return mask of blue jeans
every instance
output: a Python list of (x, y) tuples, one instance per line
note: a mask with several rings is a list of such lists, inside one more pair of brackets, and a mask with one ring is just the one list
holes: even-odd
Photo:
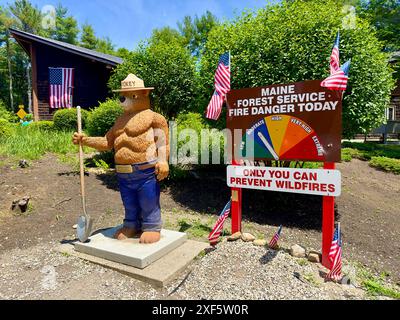
[(156, 231), (156, 232), (160, 231), (162, 226), (160, 204), (160, 189), (158, 181), (157, 181), (154, 168), (143, 170), (136, 170), (132, 173), (117, 173), (117, 174), (121, 196), (125, 209), (125, 213), (124, 226), (138, 231), (141, 230), (147, 232)]

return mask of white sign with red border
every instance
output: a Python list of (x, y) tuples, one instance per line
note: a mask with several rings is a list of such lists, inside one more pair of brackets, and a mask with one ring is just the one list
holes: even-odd
[(234, 188), (252, 189), (282, 192), (307, 194), (338, 197), (341, 193), (341, 173), (337, 170), (311, 169), (284, 168), (270, 167), (231, 166), (230, 166), (227, 166), (227, 183), (229, 187)]

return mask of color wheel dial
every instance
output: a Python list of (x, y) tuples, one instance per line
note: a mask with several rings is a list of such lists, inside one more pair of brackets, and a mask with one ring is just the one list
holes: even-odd
[(307, 124), (303, 121), (295, 117), (286, 115), (276, 115), (261, 119), (250, 128), (243, 137), (242, 146), (242, 156), (245, 158), (281, 160), (307, 160), (324, 161), (324, 151), (314, 130)]

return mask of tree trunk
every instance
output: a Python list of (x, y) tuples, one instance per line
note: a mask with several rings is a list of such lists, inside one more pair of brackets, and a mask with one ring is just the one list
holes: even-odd
[(31, 71), (31, 66), (29, 60), (26, 67), (26, 74), (28, 87), (27, 91), (28, 101), (28, 110), (29, 114), (32, 114), (32, 89), (31, 74), (30, 69)]
[(10, 41), (9, 37), (9, 33), (7, 31), (6, 38), (6, 42), (7, 58), (9, 77), (9, 85), (10, 103), (11, 109), (14, 113), (14, 107), (13, 88), (13, 77), (12, 73), (11, 56)]

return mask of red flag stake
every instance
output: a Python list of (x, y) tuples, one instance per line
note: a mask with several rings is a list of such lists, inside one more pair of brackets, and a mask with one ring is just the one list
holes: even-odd
[[(322, 229), (322, 263), (326, 268), (331, 269), (332, 263), (329, 258), (329, 253), (332, 242), (334, 231), (334, 211), (335, 197), (327, 196), (323, 196), (323, 206)], [(335, 163), (325, 162), (324, 167), (325, 170), (335, 170)]]

